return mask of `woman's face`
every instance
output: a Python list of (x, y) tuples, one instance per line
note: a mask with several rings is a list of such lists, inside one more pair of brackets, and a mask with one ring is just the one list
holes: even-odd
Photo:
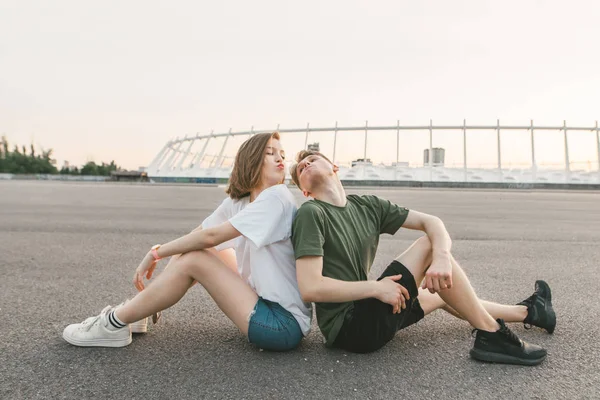
[(284, 162), (285, 158), (285, 153), (282, 148), (279, 140), (271, 137), (265, 149), (265, 153), (261, 176), (262, 176), (262, 185), (269, 187), (283, 182), (285, 177), (285, 166)]

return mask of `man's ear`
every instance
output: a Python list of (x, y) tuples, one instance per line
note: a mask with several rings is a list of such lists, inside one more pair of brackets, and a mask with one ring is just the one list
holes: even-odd
[(333, 164), (333, 170), (334, 172), (338, 172), (339, 171), (339, 167), (335, 164)]
[(310, 193), (308, 191), (304, 190), (302, 190), (302, 195), (303, 193), (304, 197), (309, 197), (310, 195)]

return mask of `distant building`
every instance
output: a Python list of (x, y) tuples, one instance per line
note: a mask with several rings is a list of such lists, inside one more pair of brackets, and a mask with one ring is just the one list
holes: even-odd
[[(445, 161), (445, 149), (443, 148), (432, 148), (432, 162), (433, 166), (442, 166), (443, 168)], [(429, 165), (429, 150), (428, 148), (424, 150), (424, 165), (427, 166)]]
[(351, 163), (351, 166), (354, 167), (358, 165), (373, 165), (371, 159), (367, 158), (360, 158), (355, 160), (354, 159)]
[(148, 182), (149, 180), (146, 172), (132, 171), (111, 171), (111, 181), (127, 181), (144, 182)]
[(313, 151), (320, 152), (320, 147), (319, 142), (315, 142), (315, 143), (308, 144), (307, 149), (309, 151)]

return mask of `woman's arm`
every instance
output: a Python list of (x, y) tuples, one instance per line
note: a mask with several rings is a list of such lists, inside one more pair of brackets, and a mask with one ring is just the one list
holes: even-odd
[[(239, 231), (232, 226), (230, 222), (225, 222), (217, 226), (207, 229), (195, 230), (188, 234), (179, 238), (162, 245), (156, 251), (159, 257), (163, 258), (175, 255), (184, 254), (193, 251), (211, 248), (241, 235)], [(143, 281), (144, 276), (148, 279), (150, 279), (155, 268), (157, 261), (151, 251), (148, 252), (136, 270), (133, 280), (134, 285), (140, 292), (145, 287)]]
[(195, 230), (188, 234), (179, 238), (162, 245), (157, 249), (157, 253), (160, 258), (163, 258), (178, 254), (182, 254), (197, 250), (201, 250), (214, 247), (229, 240), (234, 239), (242, 234), (227, 221), (217, 226), (207, 229)]
[[(169, 261), (165, 267), (166, 268), (168, 267), (178, 259), (181, 254), (175, 254), (177, 255), (172, 255), (169, 260)], [(200, 225), (190, 232), (196, 232), (202, 230), (202, 225)]]

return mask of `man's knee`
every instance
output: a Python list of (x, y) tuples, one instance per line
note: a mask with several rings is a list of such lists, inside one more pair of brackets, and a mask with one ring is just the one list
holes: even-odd
[(432, 244), (430, 239), (428, 235), (426, 234), (416, 240), (415, 242), (422, 250), (423, 251), (427, 253), (431, 253), (432, 249)]
[(396, 259), (411, 271), (417, 280), (431, 264), (432, 254), (432, 247), (431, 242), (428, 236), (424, 235), (418, 239), (403, 253), (398, 257)]
[(428, 235), (424, 235), (419, 238), (403, 253), (399, 257), (395, 258), (400, 261), (400, 258), (409, 253), (415, 256), (421, 257), (427, 259), (431, 258), (432, 248), (432, 244), (430, 239)]

